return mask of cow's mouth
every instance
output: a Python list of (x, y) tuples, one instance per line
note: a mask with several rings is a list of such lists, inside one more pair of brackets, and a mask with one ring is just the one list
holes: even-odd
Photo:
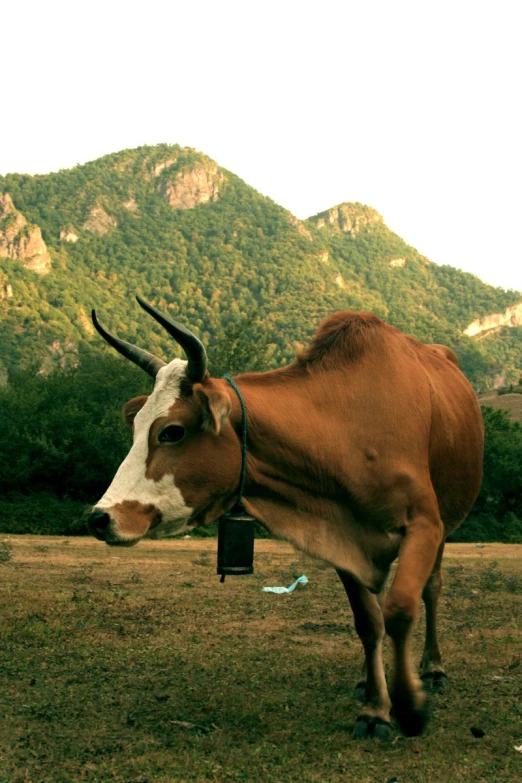
[(187, 522), (187, 526), (194, 527), (199, 526), (207, 523), (208, 521), (206, 518), (208, 514), (212, 504), (208, 504), (201, 509), (190, 516)]
[(114, 547), (132, 547), (136, 545), (141, 539), (141, 537), (139, 538), (129, 540), (127, 539), (119, 539), (107, 537), (103, 539), (109, 546)]

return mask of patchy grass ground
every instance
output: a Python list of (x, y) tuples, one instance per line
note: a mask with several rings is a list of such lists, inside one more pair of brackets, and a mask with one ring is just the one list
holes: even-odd
[(499, 409), (506, 410), (510, 418), (515, 421), (522, 422), (522, 394), (516, 393), (509, 393), (500, 395), (495, 392), (490, 392), (479, 397), (479, 401), (480, 405), (491, 407), (496, 410)]
[[(522, 756), (513, 747), (522, 744), (522, 545), (450, 545), (445, 564), (446, 585), (441, 610), (441, 630), (451, 689), (435, 698), (433, 718), (425, 737), (384, 742), (350, 739), (358, 708), (351, 691), (358, 679), (362, 655), (345, 595), (332, 569), (296, 553), (290, 546), (274, 541), (256, 541), (255, 575), (219, 582), (215, 572), (215, 540), (143, 543), (130, 550), (112, 549), (91, 539), (15, 536), (3, 539), (0, 561), (0, 783), (57, 783), (96, 782), (147, 783), (218, 781), (385, 783), (396, 778), (399, 783), (508, 783), (522, 780)], [(262, 585), (287, 585), (303, 572), (311, 582), (287, 597), (261, 593)], [(421, 628), (414, 639), (420, 656)]]

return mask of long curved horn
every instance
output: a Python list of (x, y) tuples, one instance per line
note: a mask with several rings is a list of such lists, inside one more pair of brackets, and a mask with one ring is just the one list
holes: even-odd
[(188, 357), (187, 376), (192, 382), (201, 382), (206, 377), (208, 364), (207, 355), (204, 347), (200, 340), (189, 330), (180, 324), (163, 315), (139, 296), (135, 296), (141, 307), (166, 329), (166, 330), (181, 346)]
[(96, 329), (106, 342), (116, 349), (121, 354), (144, 370), (154, 378), (160, 370), (166, 363), (152, 354), (125, 341), (113, 335), (102, 327), (98, 320), (94, 308), (92, 311), (92, 320)]

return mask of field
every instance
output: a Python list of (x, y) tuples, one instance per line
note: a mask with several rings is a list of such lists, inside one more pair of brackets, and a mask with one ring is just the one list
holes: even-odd
[[(407, 740), (398, 734), (390, 741), (350, 739), (358, 708), (351, 692), (360, 675), (361, 651), (346, 598), (334, 571), (276, 541), (256, 541), (255, 576), (231, 578), (221, 585), (215, 572), (215, 539), (145, 542), (132, 549), (114, 549), (92, 540), (12, 535), (0, 542), (0, 783), (177, 783), (197, 781), (259, 781), (263, 783), (446, 783), (509, 783), (522, 780), (522, 719), (522, 545), (449, 545), (445, 565), (445, 588), (441, 608), (441, 633), (450, 686), (433, 699), (433, 717), (424, 736)], [(310, 584), (284, 596), (262, 593), (262, 585), (287, 585), (304, 572)], [(416, 653), (420, 655), (422, 616), (415, 637)]]
[(522, 394), (518, 393), (510, 393), (499, 395), (495, 392), (491, 392), (480, 396), (479, 401), (480, 405), (502, 410), (506, 410), (511, 420), (522, 422)]

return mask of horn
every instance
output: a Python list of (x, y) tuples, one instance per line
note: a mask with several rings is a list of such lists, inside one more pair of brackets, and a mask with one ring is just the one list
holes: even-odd
[(121, 354), (144, 370), (154, 378), (160, 370), (166, 363), (149, 352), (135, 346), (113, 335), (102, 327), (98, 320), (94, 308), (92, 311), (92, 320), (96, 329), (106, 342), (116, 349)]
[(141, 307), (166, 329), (167, 332), (178, 342), (185, 352), (188, 358), (187, 377), (193, 382), (201, 382), (206, 377), (208, 364), (206, 351), (202, 343), (190, 330), (178, 323), (163, 315), (139, 296), (135, 296)]

